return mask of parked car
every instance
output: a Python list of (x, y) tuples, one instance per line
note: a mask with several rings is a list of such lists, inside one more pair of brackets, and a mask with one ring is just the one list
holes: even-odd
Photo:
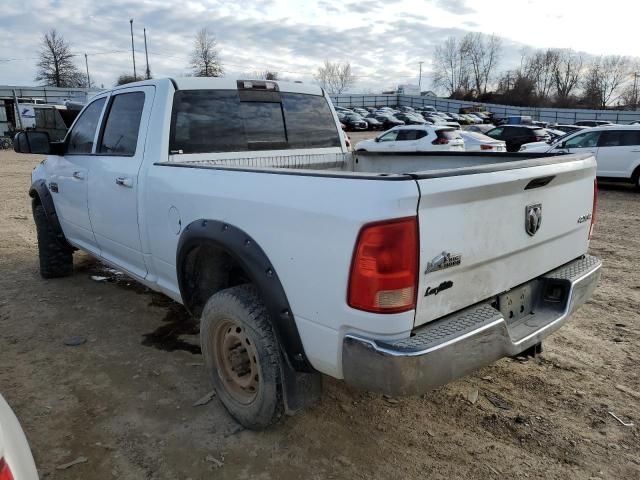
[(464, 142), (460, 136), (459, 132), (452, 128), (445, 127), (423, 126), (403, 126), (394, 128), (383, 133), (374, 139), (365, 140), (356, 144), (355, 151), (386, 152), (417, 152), (440, 151), (464, 151)]
[(405, 125), (405, 123), (397, 118), (393, 115), (389, 113), (385, 114), (379, 114), (374, 116), (374, 118), (383, 124), (383, 129), (387, 129), (398, 126)]
[(544, 129), (537, 127), (526, 125), (501, 125), (486, 132), (486, 135), (495, 139), (505, 141), (508, 152), (518, 152), (523, 144), (533, 142), (547, 141), (550, 138)]
[[(587, 253), (595, 214), (595, 159), (591, 156), (526, 157), (499, 162), (500, 156), (444, 152), (387, 155), (347, 151), (327, 94), (318, 85), (219, 78), (175, 77), (141, 81), (98, 92), (79, 115), (62, 143), (50, 143), (46, 132), (19, 132), (14, 143), (17, 152), (47, 155), (32, 171), (29, 192), (37, 235), (40, 275), (49, 278), (72, 275), (74, 249), (79, 249), (120, 270), (152, 290), (167, 294), (200, 320), (201, 355), (218, 398), (236, 420), (249, 429), (262, 429), (321, 398), (321, 372), (355, 387), (397, 396), (423, 393), (504, 357), (540, 351), (542, 340), (563, 325), (574, 311), (591, 297), (600, 275), (601, 262)], [(442, 128), (434, 142), (445, 146), (460, 139), (458, 131)], [(105, 321), (119, 322), (105, 310)], [(414, 131), (434, 127), (406, 127)]]
[(571, 125), (556, 124), (551, 127), (556, 130), (561, 130), (565, 132), (566, 133), (572, 133), (579, 130), (583, 130), (590, 127), (583, 126)]
[(424, 118), (416, 114), (408, 113), (399, 113), (393, 116), (403, 121), (406, 125), (424, 125), (426, 122)]
[(420, 111), (424, 112), (433, 113), (437, 113), (437, 109), (435, 107), (426, 105), (428, 106), (422, 106), (420, 109)]
[(4, 398), (0, 394), (0, 480), (37, 480), (39, 478), (33, 457), (28, 442), (24, 433), (16, 416)]
[(584, 153), (593, 154), (597, 161), (597, 176), (607, 178), (632, 181), (640, 190), (640, 125), (609, 125), (611, 126), (594, 127), (572, 133), (550, 144), (544, 143), (524, 144), (520, 150), (523, 152)]
[(500, 141), (480, 133), (462, 130), (460, 134), (464, 142), (465, 151), (476, 151), (488, 153), (502, 152), (506, 152), (506, 145), (504, 141)]
[(346, 126), (346, 131), (362, 131), (368, 129), (368, 124), (361, 116), (354, 113), (350, 113), (345, 115), (340, 121)]
[(475, 125), (470, 125), (466, 127), (465, 128), (466, 131), (473, 132), (477, 132), (483, 134), (495, 128), (496, 127), (492, 124), (479, 124)]
[(366, 116), (362, 119), (366, 122), (368, 126), (368, 130), (381, 130), (384, 128), (384, 124), (372, 116)]
[(610, 121), (598, 120), (582, 120), (584, 121), (579, 121), (575, 122), (576, 127), (577, 126), (590, 127), (595, 127), (608, 125), (612, 125), (614, 124)]

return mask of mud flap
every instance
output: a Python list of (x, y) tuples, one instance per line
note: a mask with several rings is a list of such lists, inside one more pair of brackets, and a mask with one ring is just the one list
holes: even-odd
[(311, 406), (319, 402), (322, 394), (322, 375), (317, 372), (308, 373), (295, 371), (285, 360), (281, 358), (283, 389), (283, 396), (286, 415), (294, 415), (299, 411)]

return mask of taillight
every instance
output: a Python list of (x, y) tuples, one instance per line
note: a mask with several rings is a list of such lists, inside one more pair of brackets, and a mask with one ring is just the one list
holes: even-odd
[(418, 230), (416, 217), (399, 219), (365, 225), (360, 231), (353, 255), (348, 290), (348, 305), (356, 309), (379, 313), (396, 313), (410, 310), (415, 308), (418, 251)]
[(493, 146), (484, 144), (483, 143), (480, 147), (481, 150), (492, 150), (493, 148)]
[(597, 179), (594, 179), (593, 192), (593, 200), (592, 209), (591, 222), (589, 230), (589, 234), (588, 238), (591, 239), (592, 237), (594, 227), (596, 219), (597, 201), (598, 192), (597, 185)]
[(14, 480), (14, 478), (8, 465), (5, 461), (4, 458), (0, 458), (0, 480)]
[(439, 137), (432, 141), (433, 146), (434, 145), (444, 145), (449, 143), (449, 141), (447, 138), (443, 137)]

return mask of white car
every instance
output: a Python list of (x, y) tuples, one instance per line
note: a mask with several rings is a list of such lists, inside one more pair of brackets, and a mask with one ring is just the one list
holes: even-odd
[(595, 155), (597, 162), (597, 176), (606, 178), (629, 179), (640, 189), (640, 125), (614, 125), (608, 126), (595, 127), (573, 133), (561, 138), (550, 144), (543, 142), (536, 142), (523, 145), (519, 151), (530, 153), (542, 152), (565, 153), (589, 153)]
[(24, 433), (17, 418), (4, 398), (0, 394), (0, 480), (38, 480), (38, 475), (33, 457)]
[(439, 151), (464, 151), (464, 143), (459, 131), (451, 127), (426, 125), (424, 126), (415, 125), (411, 126), (401, 126), (390, 129), (374, 139), (365, 140), (356, 144), (356, 151), (385, 152), (416, 152)]
[(477, 132), (463, 130), (459, 132), (464, 142), (466, 152), (475, 151), (491, 153), (498, 152), (506, 152), (506, 143), (503, 141), (497, 140)]

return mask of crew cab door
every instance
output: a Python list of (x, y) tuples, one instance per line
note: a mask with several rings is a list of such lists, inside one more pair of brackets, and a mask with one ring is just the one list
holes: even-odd
[(92, 101), (80, 114), (66, 138), (65, 154), (60, 156), (50, 156), (47, 160), (45, 167), (50, 172), (48, 186), (55, 204), (57, 215), (66, 238), (73, 244), (96, 254), (98, 250), (93, 233), (89, 214), (87, 197), (88, 191), (88, 172), (93, 156), (98, 127), (106, 102), (106, 96)]
[(102, 257), (109, 262), (125, 269), (132, 274), (144, 279), (147, 272), (143, 256), (138, 221), (139, 173), (143, 160), (147, 127), (155, 90), (153, 86), (146, 86), (120, 90), (110, 96), (104, 115), (96, 148), (96, 153), (90, 166), (88, 192), (88, 201), (90, 216), (96, 241), (100, 248)]
[(598, 168), (597, 172), (598, 176), (609, 177), (630, 177), (634, 168), (640, 158), (640, 130), (605, 130), (600, 136), (598, 143), (597, 156)]

